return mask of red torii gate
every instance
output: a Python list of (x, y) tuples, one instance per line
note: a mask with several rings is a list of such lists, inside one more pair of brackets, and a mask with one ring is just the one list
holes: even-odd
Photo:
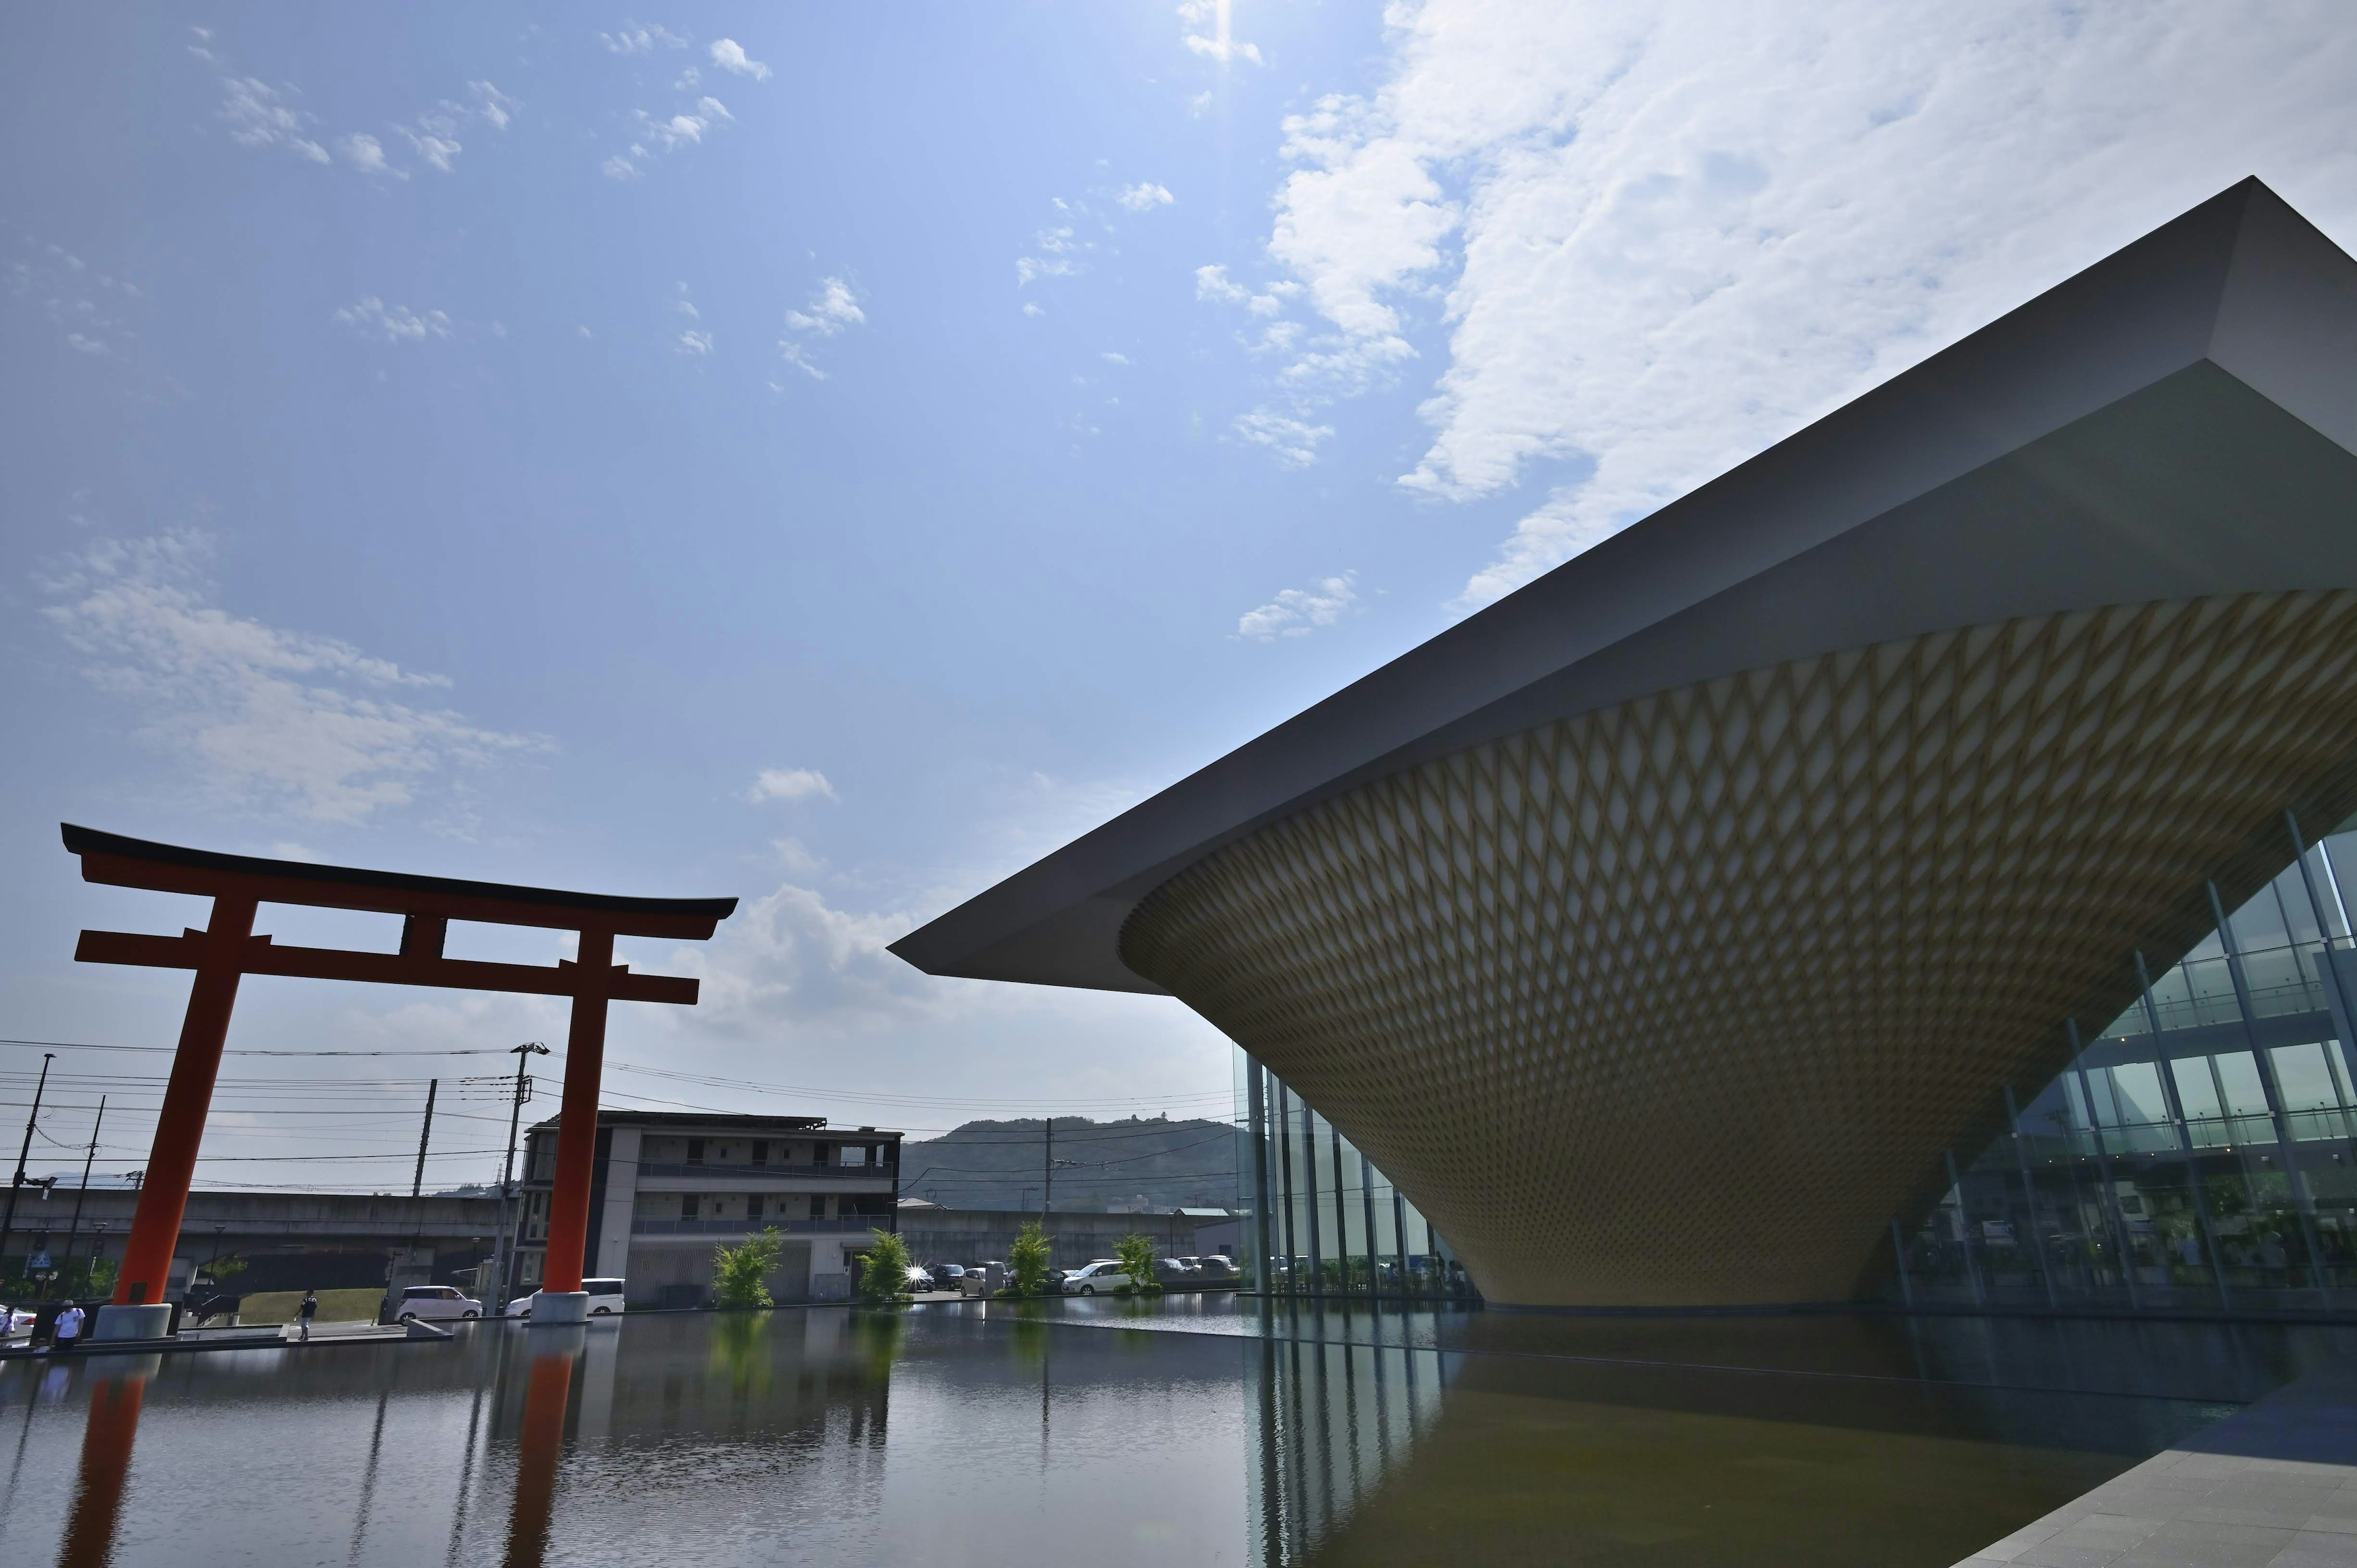
[[(220, 854), (151, 843), (62, 823), (64, 847), (80, 857), (86, 882), (212, 897), (209, 927), (171, 937), (83, 930), (75, 953), (78, 961), (195, 970), (195, 978), (112, 1305), (102, 1310), (96, 1337), (150, 1337), (169, 1310), (161, 1303), (241, 977), (248, 973), (569, 996), (572, 1000), (557, 1157), (542, 1291), (555, 1298), (534, 1307), (533, 1323), (580, 1321), (582, 1278), (608, 1004), (615, 1000), (695, 1004), (696, 979), (638, 974), (611, 961), (617, 936), (705, 940), (736, 909), (737, 898), (665, 899), (586, 894)], [(262, 902), (398, 914), (405, 918), (397, 954), (283, 946), (252, 930)], [(442, 952), (451, 919), (577, 931), (579, 958), (549, 967), (449, 959)]]

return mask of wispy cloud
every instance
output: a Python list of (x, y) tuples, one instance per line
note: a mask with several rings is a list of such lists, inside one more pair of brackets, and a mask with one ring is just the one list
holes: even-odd
[(1354, 570), (1315, 581), (1308, 587), (1283, 589), (1269, 602), (1241, 616), (1235, 635), (1239, 639), (1267, 642), (1308, 635), (1314, 630), (1337, 624), (1358, 603)]
[(746, 793), (746, 800), (756, 804), (780, 800), (791, 801), (815, 798), (838, 799), (834, 789), (823, 773), (810, 768), (773, 769), (760, 771)]
[(257, 807), (290, 808), (315, 820), (351, 822), (414, 802), (436, 777), (548, 748), (544, 738), (486, 729), (445, 708), (416, 707), (416, 693), (449, 688), (447, 677), (414, 672), (335, 639), (274, 628), (221, 608), (206, 574), (213, 542), (199, 533), (172, 532), (156, 538), (105, 542), (69, 563), (42, 585), (51, 601), (42, 613), (88, 661), (84, 672), (99, 690), (144, 712), (141, 737), (188, 761), (225, 795)]
[(229, 126), (230, 138), (240, 145), (255, 148), (282, 147), (317, 164), (331, 162), (327, 149), (306, 133), (314, 117), (286, 104), (280, 91), (253, 77), (223, 78), (224, 99), (217, 116)]
[(851, 288), (842, 278), (831, 276), (824, 279), (805, 311), (788, 311), (786, 324), (793, 330), (832, 337), (850, 327), (865, 324), (866, 317)]
[(767, 64), (749, 59), (742, 47), (732, 38), (716, 39), (709, 48), (709, 58), (717, 68), (757, 81), (766, 81), (772, 72)]
[[(1085, 269), (1080, 254), (1092, 247), (1090, 242), (1077, 238), (1073, 223), (1065, 220), (1036, 231), (1033, 243), (1038, 253), (1019, 257), (1015, 263), (1018, 288), (1041, 279), (1074, 275)], [(1060, 216), (1068, 218), (1073, 208), (1060, 197), (1052, 201)]]
[(658, 48), (676, 49), (687, 47), (690, 41), (687, 38), (671, 32), (660, 26), (644, 26), (626, 21), (618, 33), (599, 33), (597, 37), (608, 52), (624, 56), (651, 54)]
[(392, 166), (378, 138), (364, 133), (356, 133), (338, 138), (336, 148), (352, 167), (365, 174), (382, 175), (404, 179), (408, 177), (407, 172)]
[(1237, 436), (1249, 444), (1263, 447), (1288, 467), (1306, 467), (1316, 460), (1318, 444), (1336, 434), (1331, 425), (1313, 425), (1300, 419), (1263, 409), (1237, 416), (1232, 426)]
[(2255, 171), (2289, 188), (2344, 190), (2348, 147), (2357, 144), (2357, 37), (2323, 9), (2255, 27), (2235, 8), (2170, 0), (2126, 10), (2003, 0), (1962, 11), (1837, 0), (1809, 5), (1435, 0), (1389, 12), (1389, 56), (1371, 93), (1330, 95), (1285, 122), (1283, 154), (1297, 166), (1278, 188), (1269, 252), (1302, 284), (1325, 329), (1303, 338), (1287, 371), (1294, 385), (1346, 392), (1406, 371), (1414, 326), (1446, 330), (1448, 360), (1422, 408), (1434, 434), (1400, 483), (1435, 498), (1493, 497), (1539, 476), (1548, 486), (1455, 603), (1476, 608), (1581, 551), (2194, 202)]
[(1158, 183), (1143, 182), (1124, 188), (1115, 194), (1114, 199), (1122, 207), (1134, 213), (1142, 213), (1172, 205), (1175, 199), (1168, 188)]
[(453, 328), (449, 317), (440, 310), (430, 309), (419, 314), (399, 305), (389, 305), (377, 296), (367, 296), (351, 306), (337, 309), (332, 318), (364, 337), (378, 338), (390, 343), (420, 342), (429, 338), (448, 338)]
[(713, 335), (709, 331), (690, 329), (681, 333), (675, 344), (676, 352), (697, 357), (707, 356), (713, 352), (715, 342)]
[(1224, 65), (1242, 59), (1257, 65), (1265, 63), (1257, 46), (1232, 37), (1232, 0), (1184, 0), (1176, 9), (1188, 29), (1182, 39), (1189, 51)]

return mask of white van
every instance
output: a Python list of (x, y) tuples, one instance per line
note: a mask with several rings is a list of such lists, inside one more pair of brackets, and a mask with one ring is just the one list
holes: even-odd
[[(589, 1298), (588, 1314), (591, 1317), (619, 1316), (626, 1310), (624, 1296), (625, 1280), (621, 1278), (591, 1278), (583, 1280), (583, 1289)], [(528, 1294), (512, 1300), (508, 1308), (508, 1316), (530, 1318), (533, 1295)]]

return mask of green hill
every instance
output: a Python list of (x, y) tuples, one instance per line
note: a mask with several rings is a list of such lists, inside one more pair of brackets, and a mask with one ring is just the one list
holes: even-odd
[[(1054, 1208), (1061, 1211), (1096, 1210), (1145, 1198), (1146, 1208), (1236, 1207), (1236, 1133), (1226, 1122), (1159, 1118), (1099, 1122), (1084, 1117), (1057, 1116), (1053, 1120)], [(952, 1208), (1036, 1209), (1040, 1205), (1048, 1129), (1040, 1118), (970, 1122), (938, 1138), (909, 1143), (902, 1149), (900, 1196), (924, 1198)]]

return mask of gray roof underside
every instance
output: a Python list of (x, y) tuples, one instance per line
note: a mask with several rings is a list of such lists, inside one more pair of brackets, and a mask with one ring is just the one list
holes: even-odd
[(2212, 594), (2357, 585), (2357, 264), (2261, 183), (2248, 179), (900, 940), (891, 950), (930, 973), (1159, 993), (1119, 959), (1118, 932), (1137, 901), (1178, 872), (1260, 827), (1365, 782), (1485, 740), (1660, 690), (1803, 657), (2012, 617)]

